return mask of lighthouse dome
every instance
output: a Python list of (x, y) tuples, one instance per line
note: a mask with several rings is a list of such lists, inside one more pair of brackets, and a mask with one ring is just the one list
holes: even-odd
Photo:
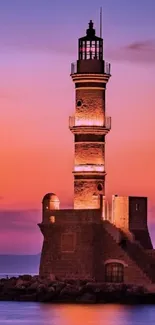
[(56, 194), (52, 193), (47, 193), (43, 198), (42, 202), (45, 209), (48, 210), (59, 209), (60, 201)]

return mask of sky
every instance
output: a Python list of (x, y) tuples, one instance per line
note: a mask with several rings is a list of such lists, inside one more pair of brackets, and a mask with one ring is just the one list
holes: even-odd
[(112, 128), (107, 137), (106, 146), (106, 191), (108, 198), (113, 194), (147, 196), (149, 200), (148, 219), (152, 238), (155, 244), (155, 135), (154, 127), (155, 115), (155, 22), (154, 18), (155, 6), (155, 0), (105, 0), (101, 1), (83, 0), (76, 1), (66, 0), (0, 0), (0, 141), (1, 145), (0, 160), (0, 254), (34, 254), (40, 252), (43, 238), (37, 225), (41, 220), (41, 201), (45, 193), (50, 192), (56, 193), (60, 200), (62, 208), (72, 207), (73, 201), (73, 177), (72, 173), (74, 156), (73, 137), (68, 127), (69, 116), (74, 114), (75, 105), (74, 100), (74, 85), (70, 77), (70, 65), (77, 60), (77, 40), (84, 35), (90, 19), (94, 21), (97, 33), (99, 33), (99, 7), (103, 8), (104, 59), (112, 64), (112, 76), (107, 86), (107, 114), (112, 117)]

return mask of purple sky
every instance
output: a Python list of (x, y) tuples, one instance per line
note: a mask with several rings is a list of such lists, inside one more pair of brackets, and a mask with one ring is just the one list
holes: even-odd
[(41, 220), (41, 204), (42, 196), (49, 191), (56, 192), (60, 198), (63, 206), (71, 206), (73, 191), (72, 167), (73, 161), (73, 138), (68, 129), (68, 116), (74, 113), (74, 87), (70, 78), (70, 63), (76, 61), (77, 55), (77, 38), (84, 36), (89, 20), (93, 19), (97, 31), (99, 31), (99, 7), (103, 6), (103, 30), (105, 57), (112, 65), (112, 77), (107, 90), (107, 104), (108, 112), (112, 117), (112, 130), (108, 136), (106, 153), (107, 177), (107, 195), (114, 193), (125, 195), (145, 195), (149, 197), (149, 225), (155, 242), (154, 218), (155, 206), (155, 187), (153, 179), (155, 178), (155, 134), (154, 130), (155, 112), (155, 98), (154, 94), (155, 84), (155, 0), (143, 0), (139, 1), (131, 0), (78, 1), (64, 0), (0, 0), (0, 29), (1, 33), (0, 42), (0, 98), (1, 116), (0, 120), (1, 160), (0, 177), (1, 181), (0, 204), (0, 222), (1, 228), (0, 253), (37, 253), (41, 250), (42, 237), (36, 224)]

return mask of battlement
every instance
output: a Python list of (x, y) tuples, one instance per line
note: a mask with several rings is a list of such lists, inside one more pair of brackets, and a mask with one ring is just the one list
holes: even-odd
[(114, 195), (112, 199), (112, 223), (117, 227), (121, 229), (126, 232), (131, 231), (134, 235), (136, 240), (138, 240), (145, 249), (152, 249), (152, 245), (148, 229), (147, 220), (147, 197), (138, 197), (128, 196), (126, 197)]
[(68, 223), (73, 224), (80, 223), (78, 224), (85, 223), (100, 223), (101, 221), (101, 213), (100, 209), (76, 209), (63, 209), (61, 210), (49, 210), (44, 213), (43, 212), (43, 216), (42, 223), (45, 224), (63, 224), (61, 225)]

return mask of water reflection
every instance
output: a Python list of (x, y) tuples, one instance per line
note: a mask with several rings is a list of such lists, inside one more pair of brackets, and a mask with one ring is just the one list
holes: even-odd
[(108, 305), (67, 305), (47, 304), (16, 302), (0, 302), (0, 325), (19, 325), (17, 324), (24, 325), (155, 325), (155, 306), (148, 306), (144, 305), (140, 306), (131, 306), (107, 304)]
[[(52, 322), (50, 323), (53, 325), (147, 325), (145, 324), (151, 325), (155, 325), (155, 306), (135, 306), (115, 305), (111, 304), (107, 305), (101, 305), (57, 305), (53, 306), (49, 305), (46, 305), (46, 310)], [(41, 309), (43, 308), (41, 305)]]

